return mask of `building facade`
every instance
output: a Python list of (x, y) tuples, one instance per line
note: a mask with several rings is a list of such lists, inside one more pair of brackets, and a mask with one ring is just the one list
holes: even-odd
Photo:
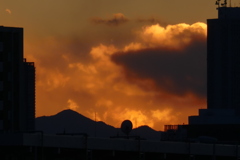
[(26, 119), (25, 117), (26, 125), (26, 130), (35, 130), (35, 69), (34, 62), (26, 62), (26, 59), (24, 59), (24, 79), (25, 77), (24, 84), (25, 97), (26, 115)]
[(23, 59), (23, 28), (19, 28), (5, 27), (1, 26), (0, 29), (0, 132), (14, 132), (19, 131), (34, 130), (35, 112), (35, 70), (34, 63), (30, 63)]
[(207, 105), (208, 109), (231, 109), (235, 110), (236, 114), (240, 116), (240, 8), (224, 7), (220, 7), (218, 10), (218, 19), (211, 19), (207, 20), (208, 27), (207, 50)]

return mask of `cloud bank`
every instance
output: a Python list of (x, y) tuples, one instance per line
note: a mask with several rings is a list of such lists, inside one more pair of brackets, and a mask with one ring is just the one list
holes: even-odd
[[(118, 128), (123, 120), (128, 119), (132, 121), (134, 126), (147, 125), (157, 130), (162, 130), (164, 124), (174, 124), (187, 123), (187, 116), (197, 113), (197, 109), (205, 107), (206, 103), (206, 40), (206, 24), (202, 23), (196, 23), (191, 25), (183, 24), (169, 25), (165, 27), (158, 24), (145, 26), (123, 33), (122, 37), (127, 37), (132, 36), (131, 41), (127, 40), (119, 46), (117, 42), (112, 41), (108, 43), (84, 41), (88, 37), (48, 37), (39, 41), (26, 43), (26, 55), (29, 60), (35, 61), (37, 72), (37, 111), (38, 116), (44, 115), (47, 111), (53, 114), (67, 108), (73, 109), (90, 118), (95, 119), (95, 112), (98, 121), (103, 121)], [(115, 25), (120, 23), (109, 20), (105, 20), (101, 23)], [(106, 34), (97, 33), (100, 39), (104, 39)], [(117, 39), (119, 34), (112, 34), (112, 38)]]

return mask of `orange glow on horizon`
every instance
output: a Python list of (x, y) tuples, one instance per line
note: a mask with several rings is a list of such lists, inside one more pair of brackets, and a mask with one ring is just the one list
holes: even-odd
[(163, 27), (158, 24), (142, 27), (141, 31), (136, 31), (139, 35), (131, 35), (136, 36), (135, 40), (120, 47), (114, 44), (99, 43), (98, 45), (93, 45), (85, 50), (76, 48), (84, 42), (73, 39), (72, 42), (69, 37), (58, 38), (54, 37), (50, 37), (37, 41), (27, 41), (25, 44), (27, 61), (34, 61), (36, 65), (37, 77), (36, 86), (37, 98), (36, 96), (37, 117), (45, 115), (52, 115), (65, 109), (72, 109), (94, 120), (96, 112), (97, 119), (115, 127), (120, 127), (122, 121), (128, 119), (132, 121), (134, 128), (144, 125), (147, 125), (156, 130), (163, 130), (163, 124), (178, 124), (187, 123), (187, 116), (197, 113), (197, 109), (206, 107), (206, 98), (200, 97), (196, 93), (189, 92), (183, 95), (179, 95), (167, 92), (156, 87), (154, 80), (150, 78), (146, 79), (136, 78), (135, 82), (127, 79), (123, 68), (112, 61), (111, 56), (120, 52), (128, 55), (128, 51), (135, 51), (152, 48), (168, 48), (176, 50), (182, 50), (194, 40), (206, 38), (206, 24), (198, 22), (190, 25), (184, 23)]

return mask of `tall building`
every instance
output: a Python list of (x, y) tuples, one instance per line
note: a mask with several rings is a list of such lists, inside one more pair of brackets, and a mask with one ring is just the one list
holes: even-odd
[(208, 19), (207, 22), (208, 27), (207, 42), (207, 109), (199, 109), (199, 116), (189, 116), (189, 124), (240, 124), (240, 7), (226, 7), (226, 0), (222, 7), (218, 7), (218, 19)]
[[(199, 109), (199, 116), (189, 116), (189, 125), (177, 125), (175, 131), (179, 132), (184, 130), (187, 131), (188, 138), (196, 138), (202, 136), (215, 137), (222, 141), (240, 141), (240, 7), (231, 7), (231, 5), (227, 6), (227, 0), (221, 3), (221, 0), (217, 0), (216, 3), (218, 6), (218, 19), (208, 19), (207, 22), (208, 27), (207, 40), (207, 109)], [(167, 131), (174, 127), (170, 125), (165, 127)]]
[(238, 116), (240, 113), (240, 8), (224, 7), (218, 7), (218, 19), (211, 19), (207, 20), (208, 29), (207, 48), (207, 105), (208, 109), (234, 109)]
[(25, 62), (27, 61), (23, 57), (23, 28), (19, 28), (5, 27), (1, 26), (0, 29), (0, 132), (14, 132), (19, 131), (34, 130), (35, 112), (35, 70), (34, 63)]

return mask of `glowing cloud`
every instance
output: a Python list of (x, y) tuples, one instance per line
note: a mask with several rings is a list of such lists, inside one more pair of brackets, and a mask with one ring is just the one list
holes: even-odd
[(166, 27), (161, 27), (159, 24), (146, 27), (145, 26), (140, 34), (141, 38), (138, 43), (132, 43), (124, 47), (123, 52), (119, 52), (112, 55), (112, 60), (124, 68), (126, 76), (127, 77), (132, 80), (141, 79), (150, 79), (154, 81), (156, 86), (161, 90), (172, 93), (172, 94), (181, 95), (185, 94), (189, 92), (193, 92), (198, 95), (205, 96), (206, 89), (205, 84), (206, 75), (205, 71), (206, 65), (206, 42), (205, 44), (206, 36), (206, 24), (202, 23), (196, 23), (192, 25), (184, 24), (170, 25)]
[[(48, 114), (54, 114), (64, 109), (69, 108), (75, 110), (84, 115), (95, 120), (95, 112), (98, 121), (103, 121), (118, 128), (124, 119), (130, 119), (136, 127), (143, 125), (148, 125), (157, 130), (162, 130), (164, 124), (172, 124), (187, 123), (187, 116), (190, 114), (196, 114), (198, 108), (204, 108), (206, 103), (204, 86), (205, 58), (206, 24), (200, 23), (196, 23), (192, 25), (184, 24), (171, 25), (164, 27), (158, 24), (143, 27), (134, 31), (131, 42), (127, 41), (122, 45), (117, 45), (113, 43), (100, 42), (96, 43), (85, 41), (86, 37), (77, 39), (76, 37), (49, 37), (41, 41), (33, 42), (26, 42), (25, 46), (27, 58), (31, 61), (35, 61), (37, 70), (37, 116)], [(101, 19), (100, 23), (111, 25), (117, 25), (123, 22), (125, 18), (121, 13), (108, 20)], [(113, 38), (118, 39), (118, 34), (112, 34)], [(130, 36), (128, 31), (123, 36)], [(79, 48), (82, 46), (88, 46), (85, 48)], [(107, 34), (103, 34), (103, 39)]]
[(149, 45), (149, 47), (163, 47), (173, 49), (179, 49), (188, 45), (194, 40), (199, 39), (205, 39), (207, 30), (206, 32), (207, 26), (203, 23), (199, 22), (191, 25), (183, 23), (174, 25), (168, 25), (167, 27), (163, 27), (158, 24), (150, 26), (144, 28), (141, 36), (145, 43)]

